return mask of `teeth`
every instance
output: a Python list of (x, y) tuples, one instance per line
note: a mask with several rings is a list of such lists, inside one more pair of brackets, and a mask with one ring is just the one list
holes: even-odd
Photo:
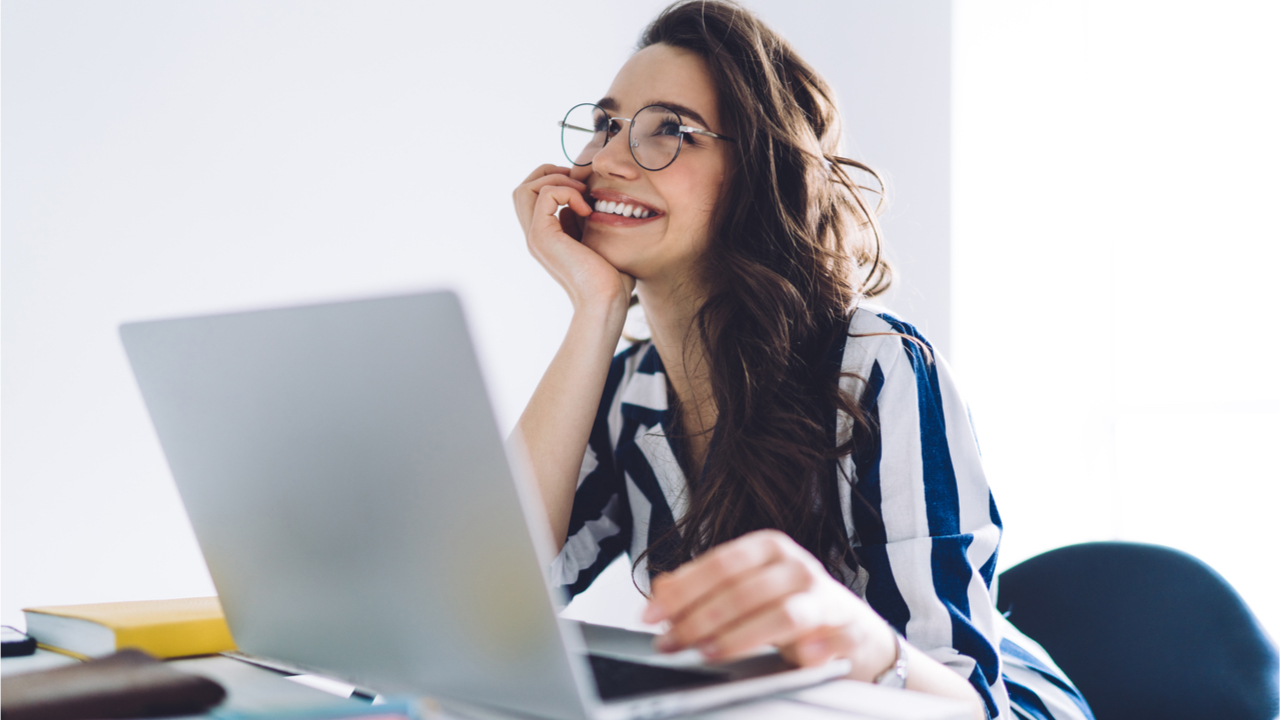
[(597, 200), (594, 207), (595, 211), (603, 213), (615, 214), (625, 217), (646, 218), (654, 215), (654, 212), (639, 206), (634, 206), (620, 202), (609, 201), (605, 200)]

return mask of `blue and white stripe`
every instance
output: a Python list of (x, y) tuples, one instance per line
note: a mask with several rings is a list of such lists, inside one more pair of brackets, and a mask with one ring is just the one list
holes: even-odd
[[(854, 427), (847, 415), (834, 418), (833, 434), (840, 442), (856, 431), (855, 453), (840, 461), (839, 476), (853, 478), (860, 501), (845, 482), (838, 483), (841, 511), (862, 571), (842, 579), (917, 647), (971, 681), (993, 718), (1093, 718), (1077, 692), (1037, 645), (1017, 632), (994, 608), (994, 574), (1002, 525), (985, 477), (968, 412), (951, 379), (949, 369), (911, 325), (865, 305), (855, 311), (840, 361), (845, 389), (859, 398), (874, 427)], [(666, 380), (655, 348), (648, 342), (633, 345), (614, 359), (581, 472), (566, 544), (552, 570), (571, 595), (583, 591), (605, 566), (625, 550), (634, 558), (669, 531), (687, 507), (687, 483), (662, 429), (668, 409)], [(648, 571), (642, 562), (634, 576), (641, 589), (648, 589)]]

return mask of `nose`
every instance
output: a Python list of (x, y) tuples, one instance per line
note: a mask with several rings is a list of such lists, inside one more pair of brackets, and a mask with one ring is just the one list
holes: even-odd
[[(641, 169), (636, 162), (631, 152), (629, 132), (619, 131), (613, 138), (608, 141), (602, 149), (598, 151), (593, 159), (591, 168), (594, 172), (601, 175), (623, 179), (634, 179), (639, 177)], [(631, 123), (627, 123), (625, 130), (629, 131)]]

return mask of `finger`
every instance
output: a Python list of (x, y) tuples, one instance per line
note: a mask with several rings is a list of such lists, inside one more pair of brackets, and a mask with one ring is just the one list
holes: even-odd
[(566, 175), (558, 174), (548, 174), (525, 183), (517, 187), (515, 193), (517, 196), (523, 192), (527, 194), (534, 195), (543, 187), (549, 184), (554, 184), (570, 186), (585, 191), (586, 186), (583, 182)]
[(536, 207), (543, 212), (545, 216), (554, 217), (561, 206), (568, 206), (572, 211), (581, 216), (591, 215), (592, 208), (577, 188), (558, 185), (548, 185), (539, 190)]
[(721, 545), (670, 573), (655, 578), (652, 585), (653, 597), (643, 616), (644, 621), (652, 623), (679, 617), (710, 592), (743, 572), (783, 558), (788, 552), (786, 545), (795, 543), (779, 531), (758, 531)]
[(767, 606), (736, 625), (728, 628), (715, 638), (701, 642), (697, 646), (704, 656), (710, 659), (723, 660), (740, 656), (765, 645), (787, 645), (823, 627), (822, 619), (825, 614), (818, 597), (811, 593), (793, 595)]
[(556, 174), (568, 176), (571, 171), (569, 168), (552, 164), (543, 164), (534, 170), (521, 184), (526, 184), (538, 178), (552, 174)]
[(773, 562), (742, 575), (739, 579), (720, 588), (672, 624), (671, 629), (658, 640), (658, 648), (664, 651), (673, 651), (711, 639), (729, 627), (769, 605), (775, 604), (788, 596), (811, 589), (815, 581), (807, 567), (801, 562)]
[(555, 185), (549, 185), (540, 189), (531, 218), (530, 242), (539, 231), (563, 232), (557, 214), (561, 206), (567, 205), (572, 212), (582, 216), (590, 215), (592, 210), (579, 191), (573, 188)]
[(541, 189), (549, 185), (560, 185), (574, 188), (581, 192), (586, 192), (586, 184), (565, 175), (551, 174), (536, 179), (517, 187), (513, 192), (513, 198), (518, 211), (527, 208), (531, 209)]
[(516, 189), (513, 194), (513, 198), (519, 221), (527, 235), (530, 230), (530, 223), (539, 194), (543, 188), (553, 185), (569, 187), (577, 190), (580, 194), (586, 190), (586, 184), (563, 175), (553, 174), (539, 178)]

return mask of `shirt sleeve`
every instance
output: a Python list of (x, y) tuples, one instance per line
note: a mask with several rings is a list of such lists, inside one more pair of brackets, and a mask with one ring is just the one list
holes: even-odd
[(550, 575), (554, 583), (563, 587), (569, 599), (586, 589), (603, 570), (629, 546), (632, 533), (632, 518), (623, 474), (614, 450), (616, 444), (610, 430), (610, 418), (628, 367), (628, 361), (635, 353), (636, 345), (614, 357), (589, 439), (580, 471), (565, 544), (551, 566)]
[(981, 465), (977, 443), (966, 408), (954, 386), (947, 366), (912, 326), (884, 314), (879, 317), (890, 326), (879, 330), (898, 334), (876, 337), (870, 361), (860, 366), (861, 406), (871, 421), (870, 427), (845, 428), (858, 435), (848, 469), (854, 482), (848, 504), (848, 527), (862, 572), (855, 589), (914, 646), (968, 679), (984, 701), (989, 718), (1009, 717), (1009, 699), (1002, 677), (999, 628), (991, 590), (1002, 526)]

